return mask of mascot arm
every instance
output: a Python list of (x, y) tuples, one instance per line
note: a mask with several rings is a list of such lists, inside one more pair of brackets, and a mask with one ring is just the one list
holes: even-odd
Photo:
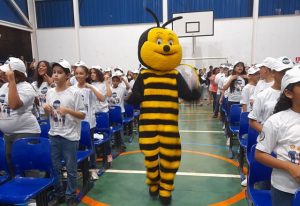
[(187, 101), (194, 101), (199, 99), (201, 95), (200, 91), (200, 87), (198, 88), (192, 88), (194, 89), (190, 90), (186, 82), (182, 76), (181, 73), (180, 75), (179, 73), (177, 83), (178, 81), (178, 87), (179, 97)]
[(142, 101), (143, 100), (144, 88), (142, 75), (138, 75), (138, 76), (133, 86), (131, 95), (130, 96), (127, 100), (127, 103), (134, 105), (139, 105)]

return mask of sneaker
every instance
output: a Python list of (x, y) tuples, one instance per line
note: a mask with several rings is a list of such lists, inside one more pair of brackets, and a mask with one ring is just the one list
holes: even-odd
[(241, 186), (246, 187), (247, 187), (247, 177), (241, 182)]
[(226, 146), (230, 146), (230, 138), (227, 138), (226, 145)]
[(98, 174), (98, 170), (96, 169), (90, 169), (90, 174), (91, 180), (98, 180), (99, 178)]

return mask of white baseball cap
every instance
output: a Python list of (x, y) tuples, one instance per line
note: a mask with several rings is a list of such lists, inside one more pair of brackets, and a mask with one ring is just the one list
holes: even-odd
[(262, 63), (258, 64), (255, 65), (255, 67), (259, 68), (263, 66), (264, 66), (268, 68), (272, 69), (274, 65), (274, 62), (276, 62), (276, 59), (272, 57), (266, 57), (263, 61)]
[(123, 76), (123, 73), (119, 71), (117, 71), (112, 74), (112, 78), (115, 77), (119, 77)]
[(80, 60), (80, 61), (75, 62), (73, 66), (80, 67), (78, 66), (83, 66), (88, 67), (86, 63)]
[(132, 73), (137, 74), (139, 74), (139, 70), (137, 69), (135, 69), (135, 71), (134, 69)]
[(104, 72), (111, 72), (111, 68), (109, 67), (108, 67), (104, 69)]
[(289, 84), (300, 82), (300, 65), (297, 65), (295, 66), (291, 69), (286, 72), (281, 81), (281, 92), (285, 92), (284, 91)]
[(101, 66), (100, 65), (97, 65), (90, 67), (98, 70), (102, 72), (103, 70)]
[(62, 66), (61, 67), (69, 70), (70, 73), (71, 71), (71, 67), (70, 63), (66, 60), (64, 59), (60, 59), (58, 62), (54, 62), (52, 66), (52, 68), (56, 65)]
[(256, 67), (253, 67), (253, 66), (249, 68), (247, 72), (248, 74), (252, 75), (260, 71), (260, 69)]
[[(14, 71), (18, 71), (22, 73), (27, 77), (26, 68), (25, 64), (24, 63), (21, 59), (13, 57), (11, 57), (3, 64), (5, 65), (0, 66), (0, 70), (4, 72), (6, 72), (10, 70), (11, 67), (11, 69)], [(10, 66), (10, 68), (8, 67)]]
[(234, 67), (233, 66), (229, 66), (229, 71), (232, 71)]
[(294, 66), (292, 61), (288, 57), (284, 56), (282, 57), (281, 57), (277, 59), (276, 60), (274, 63), (272, 68), (271, 69), (276, 71), (279, 72), (287, 69), (291, 69)]
[(233, 69), (237, 64), (241, 63), (243, 64), (245, 63), (241, 61), (237, 61), (233, 64)]

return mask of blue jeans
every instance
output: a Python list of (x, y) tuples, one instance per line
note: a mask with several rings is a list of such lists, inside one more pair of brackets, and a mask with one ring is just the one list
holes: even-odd
[(294, 194), (284, 192), (277, 189), (272, 186), (271, 188), (272, 200), (272, 206), (292, 206), (294, 195)]
[[(51, 153), (52, 163), (54, 168), (55, 182), (55, 195), (59, 197), (66, 196), (66, 199), (74, 198), (76, 197), (77, 177), (77, 153), (79, 141), (71, 141), (67, 139), (60, 136), (49, 136), (51, 141)], [(64, 159), (67, 172), (67, 187), (65, 191), (62, 183), (62, 177), (61, 173), (62, 165), (62, 161)]]

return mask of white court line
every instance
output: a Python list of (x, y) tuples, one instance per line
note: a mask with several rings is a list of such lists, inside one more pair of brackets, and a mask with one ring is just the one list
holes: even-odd
[[(210, 177), (218, 177), (235, 178), (240, 178), (240, 175), (228, 174), (224, 174), (206, 173), (202, 173), (184, 172), (177, 172), (176, 175), (183, 176), (187, 176)], [(116, 170), (108, 169), (110, 170), (106, 170), (106, 172), (111, 173), (131, 174), (146, 174), (146, 171), (134, 170)]]
[(224, 131), (212, 131), (198, 130), (179, 130), (179, 132), (184, 133), (224, 133)]

